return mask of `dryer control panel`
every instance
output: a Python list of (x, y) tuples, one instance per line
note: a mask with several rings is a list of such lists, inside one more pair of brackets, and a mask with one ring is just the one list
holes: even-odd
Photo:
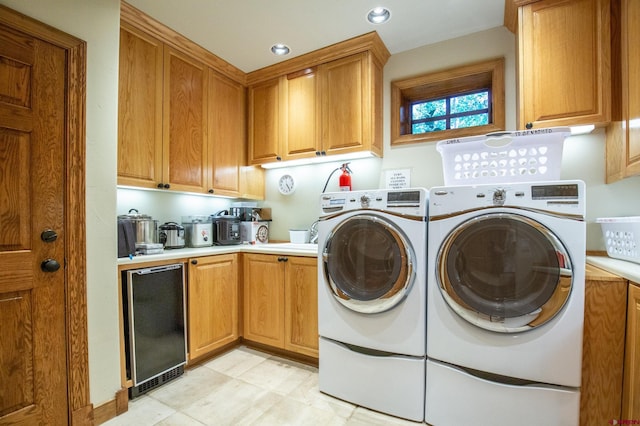
[(371, 190), (327, 193), (321, 195), (320, 200), (321, 209), (320, 216), (335, 214), (344, 211), (363, 210), (363, 209), (395, 212), (408, 215), (426, 217), (428, 206), (428, 191), (424, 188), (409, 188), (411, 189), (393, 190)]
[(466, 211), (493, 208), (515, 208), (541, 211), (562, 215), (584, 217), (586, 209), (585, 200), (585, 187), (583, 181), (560, 181), (533, 183), (517, 183), (497, 185), (489, 184), (470, 186), (453, 186), (432, 188), (430, 195), (429, 217), (433, 217), (454, 214)]

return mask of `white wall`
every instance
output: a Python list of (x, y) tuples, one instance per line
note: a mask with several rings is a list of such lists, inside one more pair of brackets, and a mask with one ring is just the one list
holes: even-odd
[(87, 278), (90, 392), (91, 402), (97, 405), (114, 398), (114, 394), (120, 387), (120, 374), (118, 306), (116, 278), (116, 230), (115, 226), (116, 202), (117, 93), (118, 87), (119, 14), (120, 0), (59, 0), (53, 1), (31, 0), (0, 0), (2, 4), (86, 41), (87, 45), (86, 148)]

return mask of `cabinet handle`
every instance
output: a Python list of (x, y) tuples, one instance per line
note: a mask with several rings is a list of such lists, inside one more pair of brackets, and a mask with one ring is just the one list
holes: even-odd
[(533, 128), (533, 123), (529, 122), (527, 123), (526, 123), (525, 127), (528, 131), (529, 130)]
[(170, 184), (167, 183), (163, 185), (164, 190), (165, 189), (169, 189), (170, 188)]
[(321, 151), (321, 155), (324, 156), (326, 156), (326, 151), (322, 150), (324, 151)]
[(277, 260), (280, 262), (284, 262), (288, 261), (288, 258), (287, 257), (279, 256)]
[(158, 182), (157, 187), (161, 189), (164, 188), (164, 184), (163, 183), (159, 183)]
[(315, 154), (317, 156), (321, 156), (321, 152), (320, 151), (316, 151)]
[(213, 194), (214, 193), (214, 189), (210, 189), (209, 188), (208, 193)]
[(192, 265), (197, 265), (198, 263), (197, 259), (192, 259), (191, 262)]

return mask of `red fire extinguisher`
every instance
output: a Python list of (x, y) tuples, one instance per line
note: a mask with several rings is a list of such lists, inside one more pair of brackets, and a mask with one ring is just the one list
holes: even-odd
[(342, 173), (339, 178), (339, 182), (340, 190), (343, 191), (352, 191), (351, 177), (350, 173), (352, 173), (348, 166), (349, 163), (344, 163), (341, 167)]

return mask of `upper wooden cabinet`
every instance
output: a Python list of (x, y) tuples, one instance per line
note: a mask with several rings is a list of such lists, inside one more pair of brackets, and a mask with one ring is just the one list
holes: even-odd
[(206, 66), (198, 61), (165, 45), (164, 62), (163, 142), (163, 184), (166, 189), (168, 184), (173, 189), (194, 192), (205, 192), (207, 185), (207, 106), (206, 99), (208, 78)]
[(206, 118), (207, 106), (205, 100), (207, 84), (207, 69), (202, 63), (123, 23), (121, 29), (120, 52), (118, 154), (118, 184), (152, 188), (170, 188), (186, 191), (204, 192), (206, 184)]
[(159, 188), (190, 192), (215, 194), (259, 199), (264, 198), (263, 171), (247, 167), (246, 104), (246, 74), (122, 1), (121, 17), (118, 152), (118, 184), (147, 188)]
[(640, 81), (638, 77), (640, 73), (640, 2), (633, 0), (616, 0), (620, 2), (619, 16), (620, 28), (620, 39), (614, 38), (613, 50), (615, 58), (620, 57), (614, 64), (619, 64), (619, 68), (614, 66), (614, 90), (620, 90), (614, 98), (619, 101), (614, 103), (612, 122), (607, 129), (606, 142), (606, 149), (607, 183), (611, 183), (626, 177), (640, 175)]
[(529, 122), (533, 127), (568, 126), (587, 124), (605, 125), (611, 120), (611, 57), (610, 0), (542, 0), (518, 7), (518, 128), (525, 128)]
[(164, 46), (160, 41), (138, 30), (123, 23), (120, 30), (118, 122), (118, 184), (154, 188), (163, 180), (162, 143), (163, 58)]
[(244, 164), (246, 148), (245, 125), (245, 88), (240, 84), (210, 69), (209, 74), (208, 118), (209, 164), (208, 192), (223, 195), (238, 195), (240, 191), (240, 167)]
[(326, 155), (366, 151), (382, 157), (382, 69), (390, 54), (375, 32), (364, 35), (258, 71), (248, 74), (249, 94), (249, 164), (256, 164)]

